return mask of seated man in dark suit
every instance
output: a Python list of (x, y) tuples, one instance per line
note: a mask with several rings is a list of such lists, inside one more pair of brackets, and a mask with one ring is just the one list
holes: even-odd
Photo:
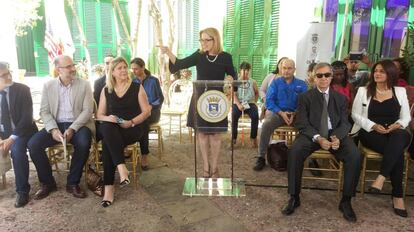
[(37, 130), (37, 128), (33, 120), (33, 108), (31, 94), (28, 86), (18, 83), (13, 83), (8, 64), (4, 62), (0, 62), (0, 113), (1, 122), (0, 129), (0, 136), (2, 141), (0, 148), (5, 153), (11, 150), (11, 155), (15, 176), (16, 191), (17, 193), (15, 205), (16, 208), (25, 206), (28, 203), (29, 199), (30, 186), (28, 182), (29, 172), (29, 166), (27, 152), (27, 142)]
[(345, 97), (329, 88), (333, 73), (330, 64), (326, 63), (319, 63), (314, 67), (314, 72), (316, 87), (299, 96), (295, 126), (299, 131), (299, 135), (293, 144), (288, 156), (288, 191), (290, 198), (287, 205), (283, 208), (282, 212), (285, 216), (292, 214), (296, 208), (300, 206), (300, 200), (299, 196), (301, 188), (301, 181), (304, 163), (305, 160), (310, 154), (319, 149), (327, 150), (333, 154), (337, 160), (344, 162), (344, 174), (343, 195), (339, 205), (339, 209), (347, 221), (355, 222), (357, 219), (351, 205), (351, 199), (355, 194), (356, 187), (358, 183), (360, 168), (360, 154), (354, 142), (348, 137), (348, 133), (350, 126), (348, 119), (347, 102)]
[(105, 87), (106, 83), (106, 77), (109, 69), (109, 65), (110, 63), (114, 58), (115, 57), (111, 55), (107, 55), (104, 59), (104, 75), (96, 80), (95, 79), (94, 86), (94, 99), (97, 105), (98, 103), (99, 105), (99, 99), (103, 88)]
[[(111, 55), (107, 55), (104, 59), (104, 75), (96, 80), (95, 79), (93, 93), (97, 109), (99, 105), (100, 96), (102, 91), (106, 84), (106, 77), (108, 73), (110, 63), (114, 58), (115, 57)], [(98, 122), (95, 123), (96, 131), (96, 141), (100, 141), (102, 138), (102, 137), (99, 130)]]

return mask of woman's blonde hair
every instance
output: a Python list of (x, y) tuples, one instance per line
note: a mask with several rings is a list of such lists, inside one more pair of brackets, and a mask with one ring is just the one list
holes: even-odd
[[(203, 33), (204, 33), (213, 38), (213, 44), (214, 42), (213, 48), (213, 52), (217, 54), (219, 54), (223, 52), (223, 48), (220, 35), (218, 30), (215, 28), (209, 27), (211, 28), (207, 28), (200, 31), (199, 34), (200, 40)], [(202, 50), (201, 43), (200, 46), (200, 53), (205, 53)]]
[(114, 88), (115, 82), (115, 78), (112, 74), (116, 66), (121, 63), (125, 63), (128, 68), (128, 64), (124, 57), (115, 57), (110, 63), (109, 68), (108, 75), (106, 79), (106, 84), (109, 93), (113, 93), (112, 92)]

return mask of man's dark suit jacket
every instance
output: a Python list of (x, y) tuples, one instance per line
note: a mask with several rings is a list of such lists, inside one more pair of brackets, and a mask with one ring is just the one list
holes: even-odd
[(100, 95), (103, 88), (105, 87), (106, 83), (106, 75), (105, 75), (101, 77), (94, 82), (94, 98), (97, 105), (98, 107), (99, 103)]
[[(310, 139), (312, 139), (314, 135), (319, 134), (320, 123), (324, 98), (317, 88), (314, 88), (300, 95), (298, 99), (297, 115), (296, 116), (295, 127), (301, 132), (299, 133), (306, 136)], [(331, 136), (335, 135), (339, 139), (341, 140), (347, 136), (351, 126), (348, 120), (348, 113), (347, 109), (348, 105), (345, 97), (330, 88), (329, 91), (329, 96), (328, 111), (332, 129)]]
[(20, 137), (29, 134), (33, 133), (37, 131), (37, 127), (33, 119), (33, 107), (30, 89), (26, 85), (19, 83), (13, 83), (13, 85), (9, 87), (9, 107), (12, 120), (15, 126), (15, 128), (12, 133), (12, 134)]

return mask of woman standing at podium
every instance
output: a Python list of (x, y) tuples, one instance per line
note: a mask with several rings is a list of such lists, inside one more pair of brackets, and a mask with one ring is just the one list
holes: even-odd
[[(236, 78), (236, 73), (233, 64), (231, 55), (223, 51), (221, 40), (218, 30), (214, 28), (207, 28), (199, 32), (200, 49), (191, 55), (182, 59), (178, 59), (171, 51), (168, 47), (160, 46), (161, 53), (168, 55), (170, 61), (169, 66), (170, 72), (174, 73), (178, 70), (196, 66), (197, 74), (197, 80), (232, 80)], [(227, 117), (218, 123), (211, 123), (204, 120), (194, 111), (198, 97), (193, 95), (188, 114), (187, 126), (197, 129), (197, 141), (199, 145), (203, 160), (203, 177), (211, 177), (216, 178), (219, 176), (217, 164), (221, 146), (221, 133), (227, 133), (228, 122)], [(208, 90), (218, 90), (223, 92), (223, 87), (208, 87)], [(197, 88), (198, 95), (202, 94), (206, 88)], [(197, 128), (195, 128), (195, 121), (197, 121)], [(209, 163), (209, 155), (211, 161)]]

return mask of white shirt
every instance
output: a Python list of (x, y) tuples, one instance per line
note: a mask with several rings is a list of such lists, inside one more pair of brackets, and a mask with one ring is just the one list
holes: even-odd
[[(329, 99), (329, 87), (326, 89), (328, 90), (322, 91), (318, 88), (317, 89), (320, 93), (325, 94), (326, 94), (327, 97), (325, 98)], [(328, 114), (328, 130), (332, 130), (332, 125), (330, 120), (329, 113)], [(317, 138), (321, 135), (319, 134), (317, 134), (313, 136), (313, 141), (316, 142), (317, 142)], [(328, 104), (330, 102), (327, 102), (327, 106)]]
[(57, 116), (56, 120), (58, 123), (67, 122), (73, 122), (75, 119), (73, 115), (73, 110), (72, 112), (73, 107), (70, 100), (71, 100), (72, 94), (72, 83), (66, 86), (65, 87), (59, 78), (59, 99)]

